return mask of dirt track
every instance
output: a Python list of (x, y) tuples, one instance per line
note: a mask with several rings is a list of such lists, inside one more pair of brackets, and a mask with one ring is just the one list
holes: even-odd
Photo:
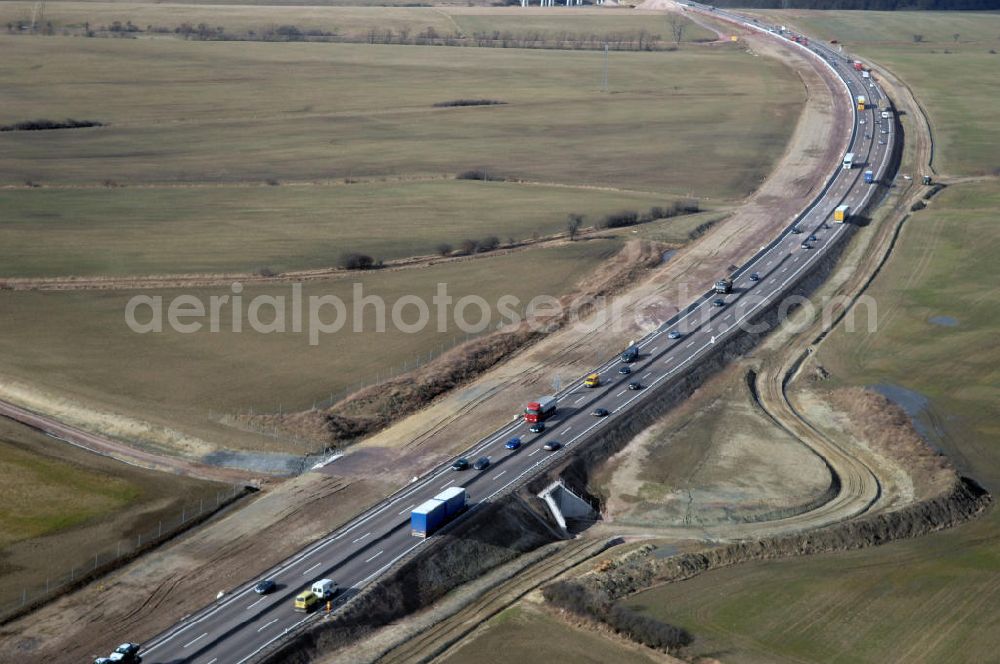
[(162, 455), (145, 451), (108, 437), (76, 428), (49, 417), (4, 401), (0, 401), (0, 415), (21, 423), (40, 431), (52, 437), (102, 456), (110, 457), (127, 464), (153, 470), (178, 474), (195, 478), (230, 483), (241, 483), (253, 481), (253, 476), (239, 470), (199, 464), (179, 457)]

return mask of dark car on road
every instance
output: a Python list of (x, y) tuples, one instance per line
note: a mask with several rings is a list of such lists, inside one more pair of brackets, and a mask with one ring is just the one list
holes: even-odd
[(544, 422), (535, 422), (529, 428), (530, 433), (541, 433), (545, 431), (545, 426)]
[(673, 340), (678, 339), (683, 335), (677, 330), (673, 330), (668, 333), (668, 338)]
[(505, 448), (512, 451), (517, 450), (521, 447), (521, 442), (520, 438), (515, 437), (508, 440), (505, 444)]
[(253, 589), (256, 594), (263, 595), (267, 594), (275, 590), (276, 584), (273, 580), (269, 579), (263, 579), (256, 584)]
[(464, 458), (460, 458), (454, 462), (451, 467), (452, 470), (459, 471), (465, 470), (469, 468), (470, 464), (468, 460)]
[(643, 389), (643, 385), (639, 382), (633, 381), (628, 384), (628, 389), (634, 391), (640, 390)]
[(609, 410), (602, 408), (596, 408), (591, 414), (595, 417), (605, 417), (609, 415)]
[(725, 306), (725, 301), (721, 299), (715, 299), (711, 304), (715, 307), (721, 307)]
[(543, 447), (544, 450), (549, 451), (555, 451), (561, 448), (562, 444), (558, 441), (548, 441)]
[(623, 375), (627, 375), (631, 373), (631, 369), (628, 365), (624, 365), (620, 367), (619, 366), (618, 372)]
[(490, 461), (489, 457), (480, 457), (475, 463), (473, 467), (476, 470), (484, 470), (490, 466)]
[(791, 233), (794, 234), (799, 234), (803, 231), (797, 227), (793, 227), (791, 230)]
[(760, 279), (760, 275), (756, 272), (754, 272), (750, 274), (749, 279), (751, 282), (758, 282)]

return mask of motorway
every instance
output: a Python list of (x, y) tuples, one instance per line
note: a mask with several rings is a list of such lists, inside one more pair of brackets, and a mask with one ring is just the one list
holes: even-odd
[[(291, 598), (319, 578), (332, 578), (351, 595), (426, 542), (409, 534), (409, 510), (449, 486), (465, 486), (473, 508), (514, 489), (587, 441), (615, 419), (625, 417), (659, 386), (699, 361), (790, 290), (849, 227), (832, 221), (834, 207), (847, 203), (854, 210), (864, 206), (876, 188), (864, 183), (863, 170), (872, 169), (878, 182), (886, 171), (895, 137), (893, 120), (877, 123), (882, 92), (873, 80), (863, 79), (846, 60), (819, 44), (790, 45), (819, 55), (843, 82), (843, 94), (864, 94), (870, 104), (865, 112), (854, 110), (854, 123), (848, 151), (855, 153), (855, 168), (845, 170), (832, 163), (830, 180), (817, 199), (768, 244), (733, 274), (733, 293), (718, 296), (708, 291), (689, 307), (637, 342), (641, 349), (640, 359), (631, 365), (632, 374), (620, 376), (618, 356), (593, 369), (602, 373), (602, 386), (590, 389), (583, 387), (581, 378), (559, 393), (559, 409), (542, 434), (530, 434), (524, 422), (516, 421), (483, 439), (462, 455), (472, 460), (487, 455), (493, 463), (485, 470), (451, 471), (450, 460), (265, 574), (278, 583), (278, 591), (260, 597), (251, 590), (256, 578), (147, 642), (142, 653), (146, 663), (240, 664), (252, 660), (287, 633), (318, 616), (293, 612)], [(503, 445), (513, 434), (522, 438), (522, 449), (510, 453)], [(561, 449), (550, 453), (541, 447), (553, 439), (562, 443)], [(590, 414), (596, 408), (606, 408), (611, 414), (601, 419)], [(712, 11), (712, 16), (742, 21), (737, 15)], [(645, 387), (634, 392), (626, 386), (636, 380)], [(116, 643), (134, 636), (120, 633), (111, 640)], [(745, 26), (766, 34), (756, 23)], [(525, 394), (525, 402), (543, 395)], [(670, 339), (672, 331), (680, 332), (680, 338)]]

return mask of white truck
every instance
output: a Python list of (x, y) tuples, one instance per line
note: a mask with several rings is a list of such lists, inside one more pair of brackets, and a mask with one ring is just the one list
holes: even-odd
[(337, 583), (330, 579), (320, 579), (312, 584), (310, 591), (322, 600), (327, 600), (332, 598), (337, 592)]
[(844, 157), (842, 167), (845, 170), (849, 170), (853, 168), (854, 153), (847, 153)]

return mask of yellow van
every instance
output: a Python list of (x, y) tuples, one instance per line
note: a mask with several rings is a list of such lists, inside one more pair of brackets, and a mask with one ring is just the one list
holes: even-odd
[(308, 590), (302, 592), (296, 596), (294, 603), (294, 610), (301, 612), (309, 612), (316, 608), (320, 601), (320, 598), (314, 593)]
[(584, 382), (584, 386), (589, 388), (598, 387), (600, 384), (600, 375), (597, 373), (591, 373), (585, 378)]

